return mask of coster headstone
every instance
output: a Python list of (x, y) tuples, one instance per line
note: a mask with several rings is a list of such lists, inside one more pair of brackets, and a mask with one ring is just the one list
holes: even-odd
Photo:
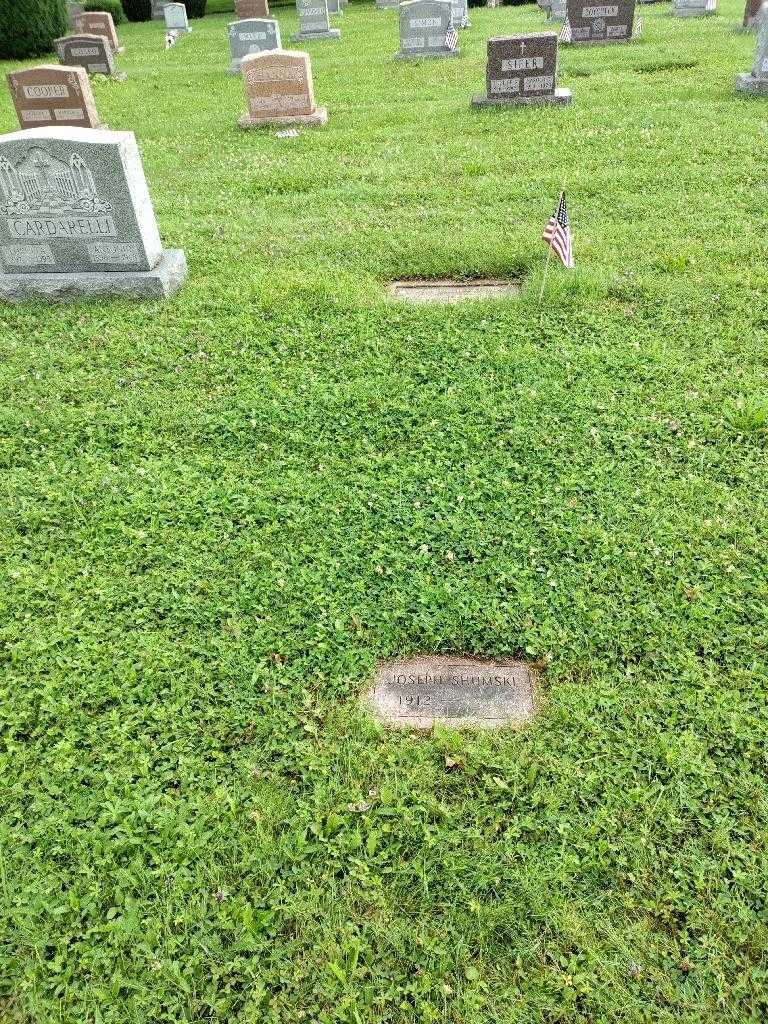
[(632, 39), (635, 7), (635, 0), (617, 0), (607, 3), (596, 3), (592, 0), (567, 0), (567, 19), (570, 30), (570, 41), (573, 45), (603, 43), (626, 43)]
[(151, 16), (152, 20), (164, 20), (164, 9), (171, 0), (152, 0), (151, 5)]
[(529, 106), (550, 104), (567, 105), (572, 102), (571, 90), (556, 88), (558, 35), (553, 32), (515, 36), (490, 38), (487, 45), (486, 95), (473, 97), (472, 106), (479, 107), (517, 105)]
[(113, 52), (106, 38), (100, 35), (72, 35), (55, 40), (56, 50), (62, 65), (83, 67), (90, 75), (99, 74), (120, 79), (126, 78), (123, 73), (118, 73), (115, 66)]
[(292, 37), (294, 41), (305, 41), (323, 38), (340, 38), (341, 30), (330, 28), (327, 0), (296, 0), (296, 5), (299, 21), (299, 31)]
[(758, 27), (760, 6), (763, 0), (746, 0), (743, 21), (743, 29), (748, 31)]
[(41, 65), (33, 68), (10, 73), (7, 77), (9, 87), (21, 128), (52, 126), (69, 126), (87, 128), (101, 128), (88, 75), (83, 67), (65, 67), (54, 65)]
[(175, 32), (177, 36), (191, 32), (192, 30), (189, 25), (186, 7), (183, 3), (168, 3), (164, 9), (164, 18), (166, 30)]
[(758, 15), (758, 34), (755, 58), (751, 74), (739, 74), (736, 79), (736, 90), (749, 95), (762, 96), (768, 96), (768, 2), (764, 2), (761, 6)]
[(268, 0), (235, 0), (235, 12), (237, 20), (260, 19), (269, 18), (269, 11)]
[(472, 26), (469, 20), (467, 0), (452, 0), (452, 15), (454, 27), (458, 29), (466, 29)]
[(278, 22), (274, 19), (252, 18), (229, 23), (228, 32), (231, 56), (230, 72), (234, 74), (240, 74), (242, 59), (251, 54), (269, 50), (278, 50), (282, 49), (280, 30)]
[(183, 252), (163, 250), (134, 133), (88, 129), (49, 127), (18, 132), (0, 137), (0, 297), (13, 302), (35, 297), (58, 299), (113, 295), (160, 299), (176, 289), (186, 276), (186, 264)]
[(452, 16), (451, 0), (407, 0), (399, 5), (400, 51), (395, 55), (400, 60), (458, 56), (458, 44), (451, 46), (451, 34), (455, 32)]
[(241, 128), (251, 128), (271, 124), (275, 125), (298, 124), (316, 125), (326, 123), (328, 116), (327, 109), (315, 105), (312, 75), (309, 54), (297, 51), (274, 50), (248, 55), (242, 59), (241, 70), (248, 109), (237, 122)]
[(74, 2), (74, 0), (67, 0), (66, 5), (68, 24), (70, 30), (75, 30), (75, 18), (84, 12), (84, 7), (82, 3)]
[(672, 11), (673, 15), (677, 17), (699, 17), (717, 14), (716, 13), (717, 0), (673, 0)]
[(120, 46), (112, 17), (108, 12), (87, 11), (75, 18), (75, 31), (79, 34), (104, 36), (108, 41), (113, 53), (122, 53), (124, 49)]

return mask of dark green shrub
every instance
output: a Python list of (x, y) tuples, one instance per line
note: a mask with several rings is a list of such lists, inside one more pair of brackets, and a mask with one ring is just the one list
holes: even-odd
[(94, 11), (111, 13), (115, 26), (125, 21), (125, 17), (122, 3), (118, 0), (84, 0), (83, 5), (85, 11)]
[(151, 20), (151, 0), (123, 0), (122, 5), (127, 19), (132, 22), (147, 21)]
[(180, 2), (185, 2), (187, 13), (189, 19), (196, 18), (202, 18), (205, 14), (207, 0), (180, 0)]
[(50, 53), (54, 50), (53, 41), (57, 38), (66, 34), (68, 30), (68, 22), (64, 0), (0, 0), (0, 58), (24, 59)]

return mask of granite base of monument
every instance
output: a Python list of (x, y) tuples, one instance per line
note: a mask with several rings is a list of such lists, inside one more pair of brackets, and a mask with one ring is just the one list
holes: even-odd
[(736, 76), (735, 87), (737, 91), (748, 95), (757, 96), (768, 96), (768, 78), (764, 79), (759, 79), (748, 73), (743, 73)]
[(307, 42), (319, 39), (341, 39), (341, 29), (329, 29), (328, 31), (318, 32), (301, 32), (294, 34), (291, 38), (293, 42)]
[(522, 96), (514, 98), (502, 97), (489, 97), (485, 95), (475, 95), (471, 101), (471, 107), (506, 107), (529, 106), (556, 105), (566, 106), (572, 103), (572, 91), (564, 88), (556, 88), (553, 95), (527, 96)]
[(325, 125), (328, 120), (328, 107), (318, 107), (310, 114), (293, 114), (281, 116), (275, 115), (254, 116), (248, 113), (242, 115), (238, 120), (238, 126), (243, 129), (248, 129), (269, 126), (302, 125)]
[(92, 298), (121, 297), (136, 299), (164, 299), (179, 289), (187, 276), (187, 263), (183, 250), (164, 250), (157, 266), (149, 271), (125, 272), (112, 272), (16, 274), (0, 272), (0, 301), (13, 303), (39, 299), (54, 302), (74, 301)]

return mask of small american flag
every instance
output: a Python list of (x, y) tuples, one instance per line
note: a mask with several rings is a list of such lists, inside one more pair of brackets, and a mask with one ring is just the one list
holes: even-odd
[(635, 24), (635, 28), (633, 33), (633, 37), (638, 38), (642, 35), (643, 27), (643, 18), (638, 18)]
[(449, 50), (453, 51), (457, 50), (459, 38), (456, 28), (451, 24), (446, 34), (446, 45)]
[(574, 269), (570, 224), (567, 211), (565, 192), (562, 191), (560, 197), (557, 208), (545, 227), (542, 237), (543, 241), (559, 256), (564, 266), (569, 269)]
[(564, 43), (572, 43), (572, 32), (567, 15), (562, 29), (559, 35), (559, 42)]

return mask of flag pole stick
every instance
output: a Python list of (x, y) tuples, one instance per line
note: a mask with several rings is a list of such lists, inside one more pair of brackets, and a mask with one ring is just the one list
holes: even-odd
[(544, 272), (538, 302), (541, 303), (543, 296), (546, 284), (552, 249), (549, 244), (547, 247), (547, 255)]

